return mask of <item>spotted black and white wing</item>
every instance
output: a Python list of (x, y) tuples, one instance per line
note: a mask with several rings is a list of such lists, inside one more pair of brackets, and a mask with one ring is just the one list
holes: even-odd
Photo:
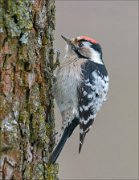
[(96, 116), (97, 111), (99, 111), (100, 107), (101, 107), (103, 102), (106, 98), (107, 93), (108, 89), (108, 75), (104, 65), (102, 64), (97, 64), (90, 60), (87, 61), (87, 62), (82, 65), (82, 81), (78, 87), (78, 99), (79, 107), (80, 131), (80, 138), (79, 151), (80, 153), (83, 144), (86, 133), (89, 131), (93, 123), (94, 119)]

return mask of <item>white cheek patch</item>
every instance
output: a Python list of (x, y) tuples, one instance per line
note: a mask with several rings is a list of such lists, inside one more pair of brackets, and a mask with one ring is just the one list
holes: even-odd
[(83, 42), (84, 47), (91, 49), (90, 50), (91, 56), (91, 60), (96, 63), (101, 64), (103, 64), (103, 62), (102, 62), (100, 57), (100, 53), (99, 53), (90, 47), (91, 45), (91, 43), (89, 42)]
[(102, 59), (101, 61), (100, 54), (98, 52), (93, 49), (91, 49), (91, 53), (92, 55), (91, 60), (95, 62), (95, 63), (102, 64), (103, 64)]

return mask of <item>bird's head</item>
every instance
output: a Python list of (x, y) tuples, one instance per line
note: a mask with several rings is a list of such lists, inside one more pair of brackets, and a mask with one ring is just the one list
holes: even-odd
[(93, 39), (86, 36), (80, 36), (76, 38), (70, 39), (64, 36), (61, 37), (66, 41), (67, 45), (67, 49), (66, 56), (75, 55), (76, 55), (80, 58), (84, 58), (89, 59), (97, 63), (102, 64), (103, 64), (102, 57), (102, 51), (101, 47), (97, 41)]

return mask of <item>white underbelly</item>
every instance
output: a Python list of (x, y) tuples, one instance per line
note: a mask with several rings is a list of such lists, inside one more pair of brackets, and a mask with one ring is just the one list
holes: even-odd
[[(77, 69), (74, 69), (74, 67), (70, 68), (66, 67), (66, 68), (59, 69), (61, 70), (56, 74), (56, 78), (57, 80), (54, 86), (54, 95), (57, 103), (61, 112), (62, 112), (70, 108), (71, 109), (72, 107), (73, 113), (77, 114), (78, 113), (73, 111), (77, 111), (78, 108), (77, 107), (78, 100), (77, 97), (77, 87), (79, 83), (80, 76), (77, 72)], [(63, 72), (66, 71), (65, 73)], [(68, 74), (67, 72), (68, 70)], [(69, 70), (70, 69), (70, 72)]]

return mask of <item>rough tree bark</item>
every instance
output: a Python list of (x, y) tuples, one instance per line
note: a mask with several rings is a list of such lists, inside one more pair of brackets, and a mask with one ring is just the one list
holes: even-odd
[(1, 175), (0, 179), (6, 179), (8, 180), (13, 179), (18, 180), (23, 179), (27, 180), (34, 179), (34, 180), (57, 179), (58, 167), (55, 165), (48, 166), (47, 162), (54, 145), (54, 120), (53, 99), (51, 94), (51, 90), (53, 81), (52, 75), (54, 67), (53, 60), (53, 31), (55, 27), (55, 4), (54, 0), (0, 0), (0, 74), (1, 72), (0, 81), (0, 109), (1, 131)]

